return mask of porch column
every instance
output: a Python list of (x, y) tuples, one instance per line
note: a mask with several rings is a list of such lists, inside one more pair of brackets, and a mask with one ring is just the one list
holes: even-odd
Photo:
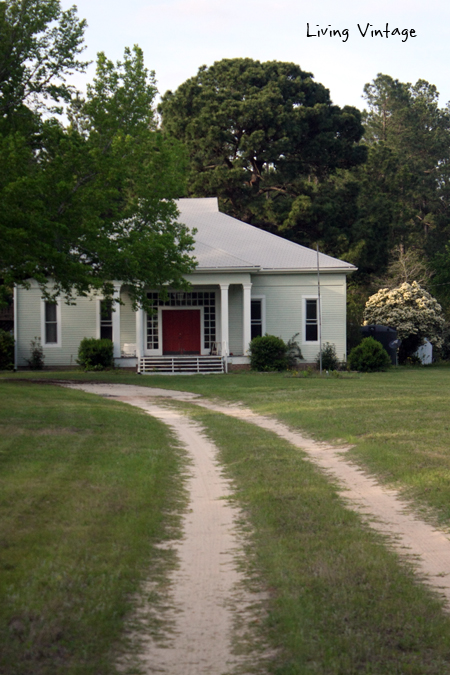
[(144, 355), (144, 311), (142, 308), (138, 308), (136, 312), (136, 355), (138, 359), (141, 359)]
[(222, 353), (223, 356), (229, 356), (229, 309), (228, 296), (229, 284), (220, 284), (221, 294), (221, 331)]
[(251, 291), (252, 283), (242, 284), (243, 290), (243, 354), (245, 357), (248, 353), (248, 349), (251, 339)]
[(121, 283), (114, 282), (113, 304), (112, 321), (113, 350), (113, 358), (120, 358), (121, 356), (120, 322), (120, 311), (121, 307), (120, 302), (120, 293)]

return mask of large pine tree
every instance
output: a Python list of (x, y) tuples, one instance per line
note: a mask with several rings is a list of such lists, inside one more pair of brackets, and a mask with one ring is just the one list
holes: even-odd
[(223, 60), (199, 69), (198, 74), (185, 82), (174, 92), (166, 92), (159, 107), (165, 131), (185, 144), (189, 158), (188, 193), (193, 196), (218, 196), (223, 210), (233, 216), (307, 245), (324, 239), (329, 249), (348, 249), (348, 230), (354, 217), (351, 206), (355, 198), (354, 182), (333, 178), (338, 171), (352, 168), (365, 160), (366, 150), (358, 143), (362, 135), (361, 113), (355, 108), (334, 106), (327, 89), (296, 64), (275, 61), (262, 63), (251, 59), (237, 58)]

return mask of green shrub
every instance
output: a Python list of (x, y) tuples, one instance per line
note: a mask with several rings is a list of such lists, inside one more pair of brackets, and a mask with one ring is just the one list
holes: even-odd
[(14, 368), (14, 338), (12, 334), (6, 331), (0, 329), (0, 370), (10, 370)]
[(296, 333), (292, 338), (290, 338), (286, 344), (286, 348), (287, 368), (293, 369), (298, 366), (299, 362), (303, 360), (303, 356), (299, 345), (296, 339), (299, 334), (300, 333)]
[(360, 344), (352, 349), (349, 355), (348, 361), (352, 370), (357, 370), (363, 372), (372, 372), (385, 370), (391, 366), (391, 360), (389, 355), (380, 342), (371, 337), (367, 337), (362, 340)]
[(102, 370), (114, 367), (113, 350), (113, 342), (109, 339), (84, 338), (80, 343), (78, 355), (77, 363), (86, 370)]
[[(330, 371), (338, 370), (340, 366), (340, 362), (338, 358), (337, 358), (335, 345), (327, 342), (322, 346), (322, 369)], [(316, 357), (316, 363), (317, 367), (320, 367), (320, 351)]]
[(31, 355), (30, 359), (25, 359), (29, 366), (31, 370), (42, 370), (44, 367), (44, 362), (45, 358), (40, 338), (36, 337), (30, 342)]
[(259, 371), (272, 371), (276, 370), (281, 371), (287, 369), (288, 365), (287, 350), (288, 348), (286, 344), (281, 338), (271, 335), (267, 335), (257, 337), (252, 340), (249, 345), (251, 369)]

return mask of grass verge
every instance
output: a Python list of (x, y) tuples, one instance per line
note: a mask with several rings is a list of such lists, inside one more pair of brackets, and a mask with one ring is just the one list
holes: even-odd
[(156, 546), (158, 542), (176, 535), (179, 513), (185, 498), (182, 486), (184, 455), (164, 425), (137, 409), (80, 392), (29, 383), (0, 383), (0, 541), (0, 674), (7, 675), (108, 675), (117, 672), (115, 664), (124, 627), (133, 607), (133, 595), (149, 574), (159, 574), (171, 563)]
[(219, 447), (220, 459), (235, 487), (237, 500), (243, 508), (249, 523), (247, 551), (252, 572), (269, 591), (269, 612), (263, 631), (277, 654), (270, 671), (277, 675), (439, 675), (450, 672), (450, 618), (441, 612), (442, 603), (431, 591), (417, 581), (410, 567), (385, 547), (383, 538), (363, 525), (359, 516), (345, 507), (334, 487), (299, 451), (271, 433), (234, 419), (232, 425), (227, 417), (191, 406), (184, 406), (192, 416), (205, 426), (210, 437)]

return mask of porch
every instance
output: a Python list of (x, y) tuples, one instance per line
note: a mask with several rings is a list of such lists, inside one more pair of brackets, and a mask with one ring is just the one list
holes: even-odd
[[(191, 358), (190, 368), (195, 368), (195, 372), (204, 372), (204, 368), (210, 368), (209, 372), (217, 372), (216, 361), (222, 364), (237, 358), (248, 363), (248, 351), (252, 330), (252, 307), (250, 274), (205, 274), (189, 280), (192, 285), (190, 291), (171, 291), (164, 297), (153, 291), (146, 293), (154, 306), (154, 313), (148, 313), (142, 309), (132, 310), (126, 287), (117, 284), (115, 292), (121, 303), (114, 303), (114, 311), (110, 313), (110, 334), (113, 340), (115, 362), (120, 367), (129, 367), (134, 360), (139, 372), (148, 372), (155, 369), (165, 372), (172, 369), (170, 357)], [(177, 360), (172, 362), (175, 370), (183, 361)], [(195, 357), (217, 357), (211, 360), (203, 358), (196, 361)], [(220, 365), (222, 373), (225, 366)]]

